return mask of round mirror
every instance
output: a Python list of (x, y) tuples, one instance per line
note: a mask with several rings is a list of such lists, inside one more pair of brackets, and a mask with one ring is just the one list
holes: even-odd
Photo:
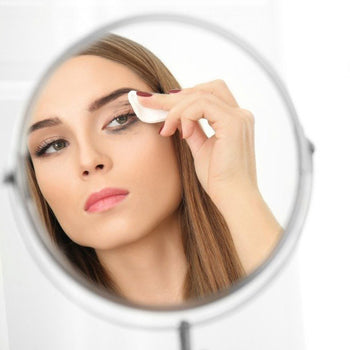
[[(312, 144), (305, 138), (289, 95), (277, 74), (264, 58), (240, 38), (211, 23), (185, 16), (157, 14), (127, 18), (115, 22), (88, 36), (68, 49), (52, 64), (37, 84), (18, 128), (9, 163), (10, 172), (6, 178), (21, 234), (30, 252), (47, 277), (70, 298), (91, 312), (109, 321), (144, 327), (176, 327), (182, 322), (203, 322), (241, 305), (259, 291), (280, 269), (295, 245), (305, 217), (311, 192)], [(166, 112), (166, 121), (141, 121), (128, 98), (130, 91), (136, 91), (137, 101), (142, 108)]]

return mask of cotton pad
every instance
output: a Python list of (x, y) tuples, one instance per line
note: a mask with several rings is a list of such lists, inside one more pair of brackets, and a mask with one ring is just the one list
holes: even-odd
[(148, 108), (143, 106), (139, 103), (137, 95), (135, 90), (131, 90), (128, 94), (128, 99), (137, 117), (142, 121), (148, 123), (155, 123), (164, 121), (167, 117), (168, 111), (157, 109)]

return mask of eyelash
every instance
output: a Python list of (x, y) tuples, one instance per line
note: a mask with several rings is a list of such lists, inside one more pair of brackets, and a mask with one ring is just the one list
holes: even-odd
[[(52, 152), (48, 154), (44, 153), (54, 144), (59, 141), (63, 141), (67, 144), (65, 140), (58, 138), (55, 139), (51, 141), (51, 139), (43, 141), (40, 145), (39, 144), (35, 150), (35, 155), (38, 157), (46, 157), (50, 154), (59, 152)], [(127, 128), (128, 127), (132, 124), (138, 121), (138, 118), (137, 118), (135, 113), (131, 112), (133, 113), (127, 112), (129, 113), (121, 114), (112, 118), (107, 124), (108, 125), (115, 120), (119, 118), (126, 117), (130, 117), (134, 116), (135, 118), (133, 121), (129, 122), (122, 127), (112, 129), (111, 133), (116, 133)]]

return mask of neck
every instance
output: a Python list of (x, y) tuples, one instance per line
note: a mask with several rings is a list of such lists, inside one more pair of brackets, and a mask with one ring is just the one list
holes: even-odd
[(174, 215), (169, 217), (165, 220), (155, 229), (140, 239), (127, 245), (110, 250), (96, 251), (99, 259), (109, 272), (113, 281), (121, 291), (125, 298), (133, 302), (146, 305), (162, 305), (177, 304), (183, 302), (183, 286), (187, 270), (187, 261), (184, 252), (182, 241), (179, 214), (178, 210)]

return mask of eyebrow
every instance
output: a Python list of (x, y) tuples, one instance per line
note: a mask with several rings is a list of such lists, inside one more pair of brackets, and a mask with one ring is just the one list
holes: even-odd
[[(117, 99), (121, 96), (127, 93), (132, 90), (137, 90), (133, 88), (120, 88), (104, 96), (99, 98), (91, 103), (88, 108), (88, 112), (93, 112), (110, 102)], [(43, 128), (50, 127), (62, 124), (62, 121), (57, 117), (51, 117), (37, 122), (31, 125), (28, 130), (27, 135), (35, 131)], [(126, 101), (125, 105), (128, 105), (130, 102)]]

